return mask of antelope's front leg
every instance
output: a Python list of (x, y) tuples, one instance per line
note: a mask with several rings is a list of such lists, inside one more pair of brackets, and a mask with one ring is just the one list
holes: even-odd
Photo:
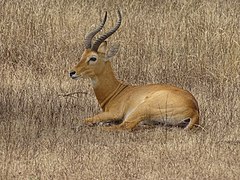
[(118, 119), (118, 116), (116, 114), (109, 112), (103, 112), (101, 113), (100, 113), (92, 117), (84, 119), (83, 122), (83, 123), (87, 125), (91, 125), (101, 122), (105, 122), (110, 120), (114, 120), (113, 121)]

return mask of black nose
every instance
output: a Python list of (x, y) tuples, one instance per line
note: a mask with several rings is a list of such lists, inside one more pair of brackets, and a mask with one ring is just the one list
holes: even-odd
[(71, 77), (77, 73), (74, 71), (72, 71), (69, 73), (70, 77)]

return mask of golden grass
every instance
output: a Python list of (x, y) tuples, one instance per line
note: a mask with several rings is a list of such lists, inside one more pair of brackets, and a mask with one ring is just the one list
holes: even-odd
[[(240, 34), (239, 30), (240, 4), (238, 0), (227, 1), (219, 0), (208, 1), (204, 0), (156, 1), (121, 1), (114, 3), (110, 0), (92, 2), (72, 0), (61, 0), (57, 1), (45, 0), (19, 0), (13, 1), (1, 0), (0, 5), (0, 73), (1, 77), (0, 86), (0, 179), (145, 179), (240, 179), (240, 122), (240, 93)], [(96, 114), (100, 110), (88, 80), (73, 81), (68, 76), (69, 69), (77, 63), (83, 49), (83, 39), (86, 32), (97, 23), (105, 10), (109, 11), (110, 15), (105, 30), (111, 27), (116, 19), (116, 10), (118, 6), (123, 12), (123, 22), (120, 30), (109, 39), (109, 43), (120, 43), (121, 47), (120, 52), (112, 61), (118, 77), (130, 83), (144, 84), (149, 83), (164, 83), (173, 84), (191, 91), (199, 102), (201, 114), (201, 124), (207, 131), (196, 131), (186, 132), (179, 129), (171, 129), (160, 127), (139, 130), (131, 133), (127, 132), (104, 132), (97, 127), (90, 128), (82, 127), (77, 131), (73, 130), (82, 118)]]

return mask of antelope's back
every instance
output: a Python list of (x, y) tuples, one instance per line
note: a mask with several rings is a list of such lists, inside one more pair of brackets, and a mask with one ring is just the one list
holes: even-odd
[(173, 86), (169, 85), (153, 84), (148, 84), (150, 85), (138, 86), (131, 86), (118, 98), (123, 98), (125, 103), (129, 104), (129, 106), (137, 106), (140, 104), (144, 103), (150, 107), (158, 107), (160, 108), (168, 106), (169, 108), (173, 108), (184, 107), (194, 109), (198, 111), (198, 104), (195, 98), (189, 91)]

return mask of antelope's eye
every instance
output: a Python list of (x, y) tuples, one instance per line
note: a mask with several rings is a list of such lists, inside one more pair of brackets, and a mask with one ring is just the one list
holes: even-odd
[(88, 60), (91, 61), (96, 61), (98, 59), (96, 57), (92, 57)]

